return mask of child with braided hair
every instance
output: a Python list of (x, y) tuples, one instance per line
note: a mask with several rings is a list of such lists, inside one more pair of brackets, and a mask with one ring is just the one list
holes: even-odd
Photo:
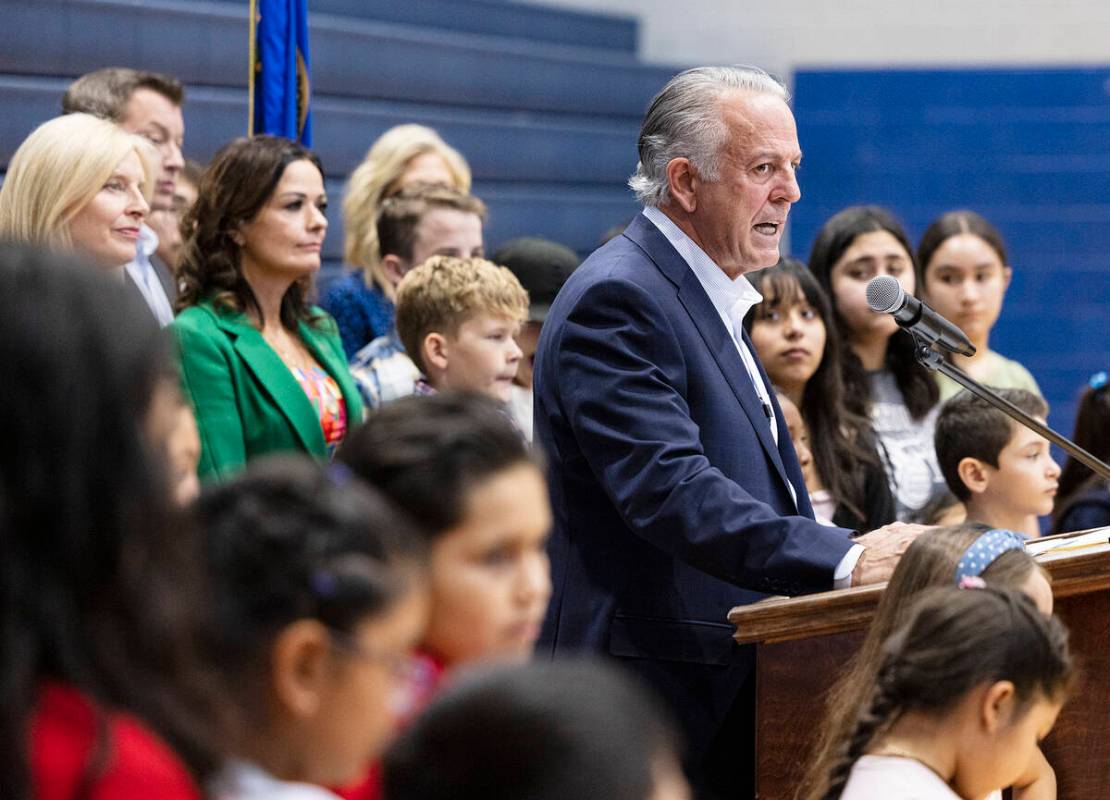
[(908, 621), (884, 643), (875, 682), (868, 698), (856, 709), (846, 735), (838, 741), (819, 796), (825, 800), (889, 800), (896, 797), (920, 800), (980, 800), (1001, 786), (1011, 785), (1026, 770), (1041, 740), (1048, 734), (1067, 695), (1073, 672), (1066, 631), (1060, 620), (1043, 615), (1024, 592), (988, 587), (978, 581), (980, 588), (964, 591), (954, 588), (930, 589), (918, 599)]
[[(900, 560), (880, 600), (865, 639), (856, 656), (846, 664), (841, 677), (829, 691), (826, 707), (826, 719), (798, 796), (810, 800), (821, 799), (829, 764), (835, 757), (836, 746), (847, 736), (855, 712), (868, 698), (875, 683), (883, 645), (894, 631), (905, 624), (916, 597), (932, 587), (957, 587), (962, 579), (981, 580), (990, 586), (1022, 591), (1045, 616), (1051, 615), (1053, 610), (1052, 590), (1047, 574), (1025, 550), (1024, 540), (1020, 535), (978, 524), (962, 524), (930, 531), (914, 540)], [(1013, 782), (1015, 800), (1054, 800), (1056, 793), (1055, 774), (1044, 756), (1038, 750), (1024, 773)]]

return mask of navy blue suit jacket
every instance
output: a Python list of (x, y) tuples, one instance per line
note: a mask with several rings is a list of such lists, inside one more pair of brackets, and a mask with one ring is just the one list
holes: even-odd
[[(751, 652), (734, 644), (726, 612), (771, 593), (793, 595), (833, 588), (833, 570), (851, 546), (849, 532), (815, 523), (801, 472), (777, 402), (778, 445), (736, 346), (695, 274), (651, 221), (639, 214), (626, 231), (590, 256), (565, 284), (544, 323), (535, 361), (535, 439), (547, 454), (555, 523), (550, 546), (553, 592), (538, 653), (591, 650), (629, 659), (669, 698), (685, 724), (692, 749), (706, 746), (752, 668)], [(787, 480), (796, 488), (798, 508), (791, 498)]]

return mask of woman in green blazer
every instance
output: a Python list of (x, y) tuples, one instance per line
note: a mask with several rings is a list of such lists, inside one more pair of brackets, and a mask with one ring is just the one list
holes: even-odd
[(350, 376), (334, 320), (305, 299), (320, 265), (320, 252), (327, 226), (325, 194), (321, 164), (312, 152), (288, 140), (268, 135), (235, 140), (221, 149), (201, 178), (197, 203), (181, 223), (187, 233), (180, 270), (179, 314), (172, 326), (178, 342), (183, 387), (195, 410), (201, 443), (200, 477), (221, 478), (233, 473), (255, 456), (278, 451), (303, 451), (323, 460), (330, 457), (349, 429), (363, 419), (360, 396)]

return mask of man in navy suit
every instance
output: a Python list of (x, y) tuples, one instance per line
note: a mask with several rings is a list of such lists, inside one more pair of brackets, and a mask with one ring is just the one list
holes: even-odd
[(885, 579), (917, 528), (897, 525), (852, 540), (855, 532), (817, 524), (780, 409), (740, 320), (761, 299), (743, 273), (774, 265), (790, 205), (801, 197), (795, 173), (802, 157), (784, 87), (759, 69), (701, 67), (675, 76), (654, 100), (645, 117), (639, 141), (640, 163), (630, 185), (645, 208), (625, 231), (592, 254), (565, 284), (546, 320), (535, 360), (535, 436), (548, 457), (555, 522), (550, 548), (554, 591), (538, 652), (600, 651), (621, 660), (667, 697), (686, 732), (691, 775), (703, 796), (741, 797), (751, 792), (753, 653), (733, 643), (727, 610), (772, 594), (793, 595)]

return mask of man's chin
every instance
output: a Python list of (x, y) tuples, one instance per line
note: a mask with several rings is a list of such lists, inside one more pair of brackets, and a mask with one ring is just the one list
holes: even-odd
[(780, 252), (777, 246), (773, 249), (769, 249), (761, 248), (753, 253), (750, 262), (754, 265), (744, 270), (744, 272), (750, 272), (765, 269), (776, 265), (780, 259)]

